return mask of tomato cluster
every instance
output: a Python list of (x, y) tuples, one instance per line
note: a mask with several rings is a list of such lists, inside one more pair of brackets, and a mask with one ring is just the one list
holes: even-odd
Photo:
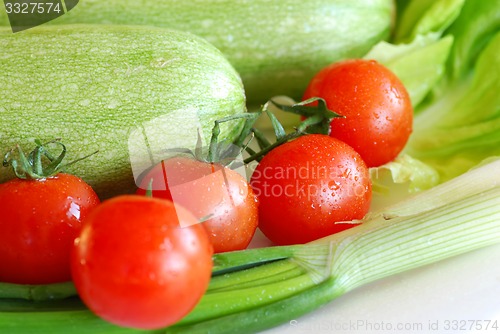
[(307, 100), (313, 97), (320, 97), (325, 101), (329, 109), (342, 116), (331, 120), (329, 135), (308, 135), (284, 144), (267, 154), (258, 165), (252, 178), (251, 183), (259, 199), (259, 227), (268, 238), (278, 244), (305, 243), (355, 226), (354, 221), (362, 218), (369, 210), (371, 199), (371, 183), (368, 168), (382, 165), (396, 158), (405, 145), (411, 133), (413, 112), (409, 96), (401, 81), (389, 70), (375, 61), (358, 59), (344, 61), (330, 65), (319, 72), (311, 81), (302, 99)]
[[(139, 182), (136, 194), (119, 196), (101, 203), (90, 186), (77, 177), (59, 172), (52, 166), (61, 159), (54, 159), (40, 143), (33, 153), (21, 160), (27, 169), (23, 177), (0, 185), (0, 281), (24, 284), (45, 284), (73, 280), (81, 298), (90, 309), (103, 318), (121, 326), (145, 329), (154, 329), (169, 326), (184, 317), (198, 302), (208, 287), (211, 275), (213, 254), (247, 248), (258, 226), (271, 241), (279, 245), (305, 243), (353, 227), (369, 210), (372, 194), (369, 167), (378, 166), (394, 159), (404, 147), (412, 130), (412, 110), (408, 93), (394, 74), (375, 61), (349, 60), (328, 66), (314, 77), (304, 95), (304, 100), (314, 97), (323, 98), (328, 108), (343, 116), (324, 123), (330, 130), (329, 134), (303, 134), (268, 151), (254, 170), (250, 181), (230, 168), (217, 163), (179, 156), (162, 161), (146, 172)], [(39, 174), (42, 156), (46, 156), (50, 161), (49, 175)], [(18, 162), (11, 162), (17, 174)]]
[(48, 152), (48, 148), (37, 141), (37, 148), (27, 156), (18, 147), (19, 159), (12, 159), (12, 152), (7, 153), (3, 164), (10, 164), (18, 178), (0, 185), (0, 282), (23, 284), (46, 284), (73, 281), (80, 297), (87, 306), (99, 316), (115, 324), (126, 327), (145, 329), (155, 329), (169, 326), (184, 317), (197, 303), (206, 290), (211, 277), (213, 246), (205, 228), (191, 212), (170, 201), (135, 195), (123, 195), (100, 203), (98, 196), (87, 183), (78, 177), (60, 172), (60, 167), (67, 148), (55, 140), (47, 144), (60, 144), (62, 151), (57, 159)]

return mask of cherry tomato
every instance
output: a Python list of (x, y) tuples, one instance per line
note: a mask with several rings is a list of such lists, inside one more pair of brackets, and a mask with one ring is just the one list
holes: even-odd
[(370, 168), (382, 165), (395, 159), (404, 147), (412, 131), (413, 111), (409, 95), (401, 81), (388, 69), (374, 60), (363, 60), (359, 59), (335, 63), (321, 70), (311, 81), (304, 95), (304, 100), (313, 97), (320, 97), (324, 99), (330, 109), (346, 117), (344, 118), (334, 118), (331, 123), (330, 130), (330, 135), (343, 141), (353, 147), (362, 157)]
[(163, 161), (151, 169), (142, 180), (137, 193), (144, 195), (152, 179), (152, 197), (167, 199), (183, 206), (189, 210), (200, 220), (204, 220), (203, 225), (207, 230), (215, 253), (245, 249), (251, 242), (258, 224), (258, 203), (253, 191), (244, 177), (236, 172), (219, 164), (203, 162), (185, 157), (175, 157)]
[(263, 233), (273, 242), (280, 245), (305, 243), (356, 226), (353, 224), (336, 224), (339, 222), (360, 219), (368, 212), (371, 200), (371, 184), (368, 169), (358, 153), (348, 145), (337, 139), (324, 135), (306, 135), (277, 147), (266, 155), (257, 166), (251, 178), (251, 184), (259, 200), (259, 226)]
[(31, 180), (15, 179), (0, 185), (0, 281), (22, 284), (46, 284), (67, 281), (71, 280), (69, 254), (74, 240), (80, 232), (82, 220), (99, 204), (99, 199), (90, 186), (77, 177), (72, 175), (60, 173), (55, 176), (47, 178)]
[(178, 321), (195, 306), (207, 288), (211, 275), (213, 250), (205, 230), (191, 213), (169, 201), (133, 195), (123, 195), (104, 202), (90, 214), (84, 223), (80, 236), (75, 241), (72, 254), (72, 272), (75, 285), (82, 300), (94, 313), (108, 321), (121, 326), (143, 329), (154, 329), (168, 326)]

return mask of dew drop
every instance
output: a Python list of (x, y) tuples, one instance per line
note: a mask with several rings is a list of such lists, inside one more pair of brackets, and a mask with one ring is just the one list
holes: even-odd
[(328, 183), (328, 187), (332, 190), (338, 190), (340, 187), (338, 183), (339, 182), (331, 181)]
[(350, 168), (346, 168), (344, 171), (343, 177), (347, 178), (350, 177), (351, 173), (352, 172)]

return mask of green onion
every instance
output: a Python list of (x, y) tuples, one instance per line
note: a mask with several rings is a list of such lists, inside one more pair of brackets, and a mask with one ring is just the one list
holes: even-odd
[(76, 290), (72, 282), (67, 282), (42, 285), (36, 285), (16, 284), (0, 282), (0, 298), (23, 299), (33, 301), (39, 301), (63, 299), (77, 294)]
[[(356, 287), (381, 278), (500, 242), (500, 159), (477, 168), (447, 182), (384, 209), (371, 213), (361, 221), (360, 225), (309, 244), (255, 249), (214, 255), (214, 274), (208, 290), (200, 302), (190, 314), (174, 326), (158, 331), (144, 333), (252, 333), (278, 325), (314, 310)], [(9, 312), (0, 312), (0, 329), (7, 329), (9, 333), (31, 333), (49, 331), (53, 333), (117, 333), (140, 332), (114, 326), (96, 317), (89, 311), (76, 305), (61, 309), (45, 307), (42, 312), (34, 312), (33, 307), (23, 308), (23, 303), (34, 303), (25, 300), (16, 304), (12, 301), (0, 299), (0, 311), (11, 308)]]
[(86, 333), (91, 334), (123, 334), (148, 333), (155, 334), (164, 333), (166, 330), (148, 331), (143, 331), (119, 327), (109, 323), (97, 317), (87, 309), (75, 310), (68, 310), (46, 311), (42, 312), (38, 311), (20, 312), (4, 312), (0, 313), (0, 328), (2, 333), (17, 334), (30, 334), (47, 333), (56, 334), (61, 333), (82, 334)]

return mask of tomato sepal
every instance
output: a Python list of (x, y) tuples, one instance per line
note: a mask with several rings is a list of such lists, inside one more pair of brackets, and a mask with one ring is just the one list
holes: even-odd
[[(77, 159), (63, 165), (63, 163), (67, 150), (65, 145), (58, 138), (51, 141), (44, 143), (39, 139), (35, 139), (36, 148), (27, 155), (26, 155), (19, 144), (5, 154), (3, 161), (3, 167), (12, 167), (13, 171), (17, 178), (29, 180), (49, 178), (56, 175), (68, 167), (99, 152), (97, 151), (92, 153), (84, 157)], [(61, 148), (61, 152), (55, 156), (48, 150), (48, 145), (57, 145)], [(18, 156), (17, 159), (12, 156), (17, 149)]]

